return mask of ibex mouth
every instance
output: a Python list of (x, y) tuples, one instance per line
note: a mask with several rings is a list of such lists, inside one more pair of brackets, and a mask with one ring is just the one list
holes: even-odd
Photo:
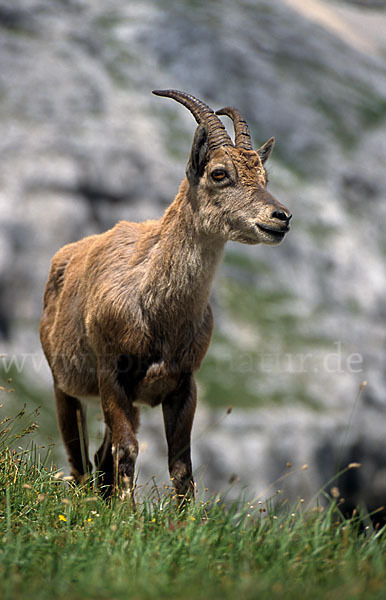
[(291, 228), (287, 225), (280, 229), (268, 227), (268, 226), (260, 224), (261, 223), (256, 223), (256, 226), (262, 231), (268, 234), (279, 241), (283, 239), (285, 235), (290, 229)]

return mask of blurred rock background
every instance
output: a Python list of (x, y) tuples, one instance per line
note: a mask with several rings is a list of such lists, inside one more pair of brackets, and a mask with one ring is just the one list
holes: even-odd
[[(289, 498), (312, 497), (342, 466), (354, 461), (363, 465), (326, 487), (338, 486), (349, 508), (361, 501), (371, 510), (386, 502), (386, 302), (385, 258), (386, 254), (386, 5), (385, 1), (269, 0), (158, 0), (129, 1), (119, 0), (2, 0), (0, 7), (0, 309), (2, 413), (11, 414), (26, 402), (28, 409), (41, 405), (39, 442), (47, 445), (58, 438), (48, 369), (42, 356), (37, 331), (44, 286), (52, 255), (62, 245), (112, 226), (118, 219), (139, 220), (160, 216), (175, 194), (183, 176), (196, 124), (189, 113), (172, 101), (151, 96), (151, 88), (173, 88), (191, 92), (216, 109), (229, 104), (237, 106), (247, 119), (257, 146), (274, 134), (277, 143), (270, 167), (270, 190), (294, 212), (292, 231), (283, 244), (277, 248), (229, 245), (212, 294), (217, 330), (200, 375), (200, 404), (194, 428), (194, 463), (199, 486), (234, 497), (242, 491), (249, 497), (266, 496), (280, 487)], [(166, 453), (159, 409), (142, 414), (140, 476), (145, 483), (154, 475), (167, 481)], [(90, 439), (95, 447), (102, 433), (101, 417), (95, 410)], [(53, 459), (61, 466), (66, 464), (60, 443), (52, 448)], [(358, 399), (359, 386), (367, 382)]]

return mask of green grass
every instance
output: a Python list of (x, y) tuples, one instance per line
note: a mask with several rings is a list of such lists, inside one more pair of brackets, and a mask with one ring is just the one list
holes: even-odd
[(178, 512), (171, 490), (152, 487), (138, 492), (136, 511), (129, 504), (115, 498), (109, 503), (100, 500), (91, 483), (82, 488), (63, 480), (61, 475), (41, 462), (33, 449), (19, 449), (34, 428), (22, 410), (18, 417), (0, 425), (0, 597), (5, 600), (38, 599), (111, 599), (208, 598), (311, 598), (368, 599), (383, 598), (386, 585), (386, 529), (375, 530), (357, 515), (348, 520), (343, 518), (335, 501), (326, 508), (307, 509), (301, 501), (293, 508), (282, 508), (258, 501), (252, 504), (243, 501), (227, 506), (217, 498), (205, 502), (198, 500)]

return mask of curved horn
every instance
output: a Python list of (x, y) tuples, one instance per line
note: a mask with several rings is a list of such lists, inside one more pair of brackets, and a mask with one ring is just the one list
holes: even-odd
[(160, 96), (170, 97), (188, 108), (195, 118), (198, 124), (203, 123), (207, 125), (208, 129), (209, 146), (210, 150), (214, 150), (222, 146), (233, 146), (232, 141), (225, 129), (224, 125), (211, 108), (203, 102), (191, 95), (181, 91), (171, 89), (169, 90), (153, 90), (153, 94)]
[(221, 109), (216, 111), (216, 115), (225, 115), (231, 118), (233, 122), (234, 126), (235, 136), (235, 146), (247, 150), (252, 150), (252, 142), (251, 137), (248, 126), (245, 120), (237, 109), (233, 107), (225, 107)]

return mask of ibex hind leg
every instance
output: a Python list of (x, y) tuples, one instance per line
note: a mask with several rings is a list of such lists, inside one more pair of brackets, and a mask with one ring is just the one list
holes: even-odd
[(68, 456), (71, 467), (71, 473), (78, 483), (84, 483), (87, 479), (92, 470), (92, 465), (89, 459), (88, 450), (88, 442), (86, 416), (86, 412), (84, 407), (78, 399), (65, 393), (55, 385), (54, 388), (56, 400), (58, 423)]
[(110, 429), (106, 426), (104, 438), (102, 443), (95, 455), (95, 463), (96, 469), (99, 473), (98, 482), (102, 495), (106, 498), (112, 495), (114, 482), (114, 465), (112, 451), (112, 437)]

